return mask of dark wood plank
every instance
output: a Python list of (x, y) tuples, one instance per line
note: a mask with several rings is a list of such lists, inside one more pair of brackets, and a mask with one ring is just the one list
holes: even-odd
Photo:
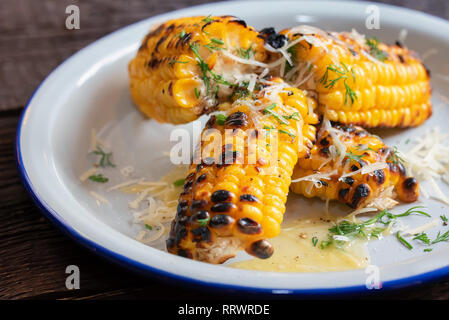
[[(44, 78), (59, 64), (75, 52), (101, 37), (124, 26), (161, 13), (213, 1), (203, 0), (175, 0), (165, 1), (129, 0), (125, 1), (83, 0), (1, 0), (0, 5), (0, 73), (0, 111), (24, 106), (35, 89)], [(65, 8), (73, 3), (80, 7), (80, 30), (67, 30), (65, 26), (66, 15)]]
[[(150, 279), (134, 274), (100, 258), (76, 244), (47, 221), (30, 200), (19, 179), (16, 169), (14, 154), (15, 132), (21, 108), (42, 79), (56, 66), (74, 52), (100, 37), (123, 26), (156, 14), (209, 1), (203, 0), (179, 0), (161, 1), (139, 0), (116, 1), (98, 0), (85, 1), (65, 0), (1, 0), (0, 7), (0, 109), (9, 110), (0, 112), (0, 299), (21, 299), (25, 298), (54, 299), (118, 299), (141, 298), (155, 299), (222, 298), (223, 294), (212, 293), (171, 285), (157, 279)], [(392, 293), (377, 292), (372, 298), (402, 298), (449, 299), (449, 280), (441, 280), (437, 282)], [(432, 0), (426, 1), (415, 1), (396, 0), (387, 2), (401, 4), (449, 18), (448, 2)], [(69, 31), (64, 28), (66, 4), (79, 4), (81, 11), (81, 31)], [(81, 290), (67, 290), (65, 286), (65, 267), (71, 264), (79, 266), (81, 273)]]

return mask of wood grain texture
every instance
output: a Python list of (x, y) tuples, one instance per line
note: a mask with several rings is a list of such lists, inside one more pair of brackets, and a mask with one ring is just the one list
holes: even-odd
[[(190, 299), (194, 298), (221, 299), (227, 293), (212, 293), (175, 286), (160, 279), (148, 279), (125, 270), (98, 257), (76, 244), (47, 221), (30, 200), (17, 175), (14, 154), (15, 132), (21, 110), (31, 94), (47, 74), (67, 57), (86, 45), (104, 35), (123, 26), (156, 14), (209, 1), (203, 0), (179, 0), (161, 1), (139, 0), (116, 1), (106, 0), (77, 1), (73, 0), (1, 0), (0, 8), (0, 110), (9, 110), (0, 112), (0, 299), (128, 299), (132, 298), (147, 299)], [(370, 298), (402, 298), (449, 299), (449, 280), (441, 280), (427, 285), (392, 293), (375, 292)], [(448, 3), (444, 1), (397, 1), (390, 2), (429, 12), (447, 18), (449, 14)], [(65, 7), (69, 4), (79, 4), (81, 11), (81, 30), (71, 31), (65, 29)], [(67, 290), (65, 286), (65, 268), (72, 264), (79, 266), (81, 273), (81, 290)]]

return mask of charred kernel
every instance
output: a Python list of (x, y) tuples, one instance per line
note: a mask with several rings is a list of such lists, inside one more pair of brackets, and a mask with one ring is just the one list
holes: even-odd
[(233, 113), (227, 117), (225, 124), (228, 126), (242, 127), (247, 125), (248, 124), (247, 119), (247, 115), (244, 113), (239, 111), (234, 113)]
[(254, 234), (258, 234), (262, 232), (262, 228), (260, 224), (257, 222), (249, 218), (242, 218), (237, 221), (237, 226), (239, 231), (245, 234), (250, 234), (250, 235)]
[(417, 180), (413, 177), (408, 177), (410, 178), (405, 179), (403, 183), (403, 186), (408, 190), (414, 190), (417, 184)]
[(155, 48), (154, 49), (155, 52), (158, 52), (159, 46), (166, 40), (167, 36), (162, 36), (158, 41), (156, 44)]
[(182, 240), (187, 236), (188, 232), (186, 228), (185, 227), (181, 227), (176, 231), (175, 242), (178, 246)]
[(184, 215), (187, 211), (188, 207), (188, 205), (183, 206), (185, 205), (178, 204), (177, 209), (177, 215), (180, 216)]
[(400, 174), (404, 176), (406, 174), (406, 170), (404, 166), (401, 162), (398, 162), (397, 165), (398, 169), (400, 173)]
[(211, 201), (215, 203), (222, 202), (229, 200), (232, 198), (232, 193), (226, 190), (216, 190), (211, 196)]
[(202, 169), (204, 168), (204, 164), (198, 164), (196, 168), (197, 173), (198, 172)]
[(319, 180), (320, 184), (323, 186), (327, 187), (328, 185), (328, 183), (323, 180)]
[(207, 241), (211, 240), (211, 235), (210, 230), (205, 226), (203, 226), (196, 229), (190, 231), (193, 235), (193, 240), (194, 242)]
[(246, 28), (247, 26), (246, 22), (243, 20), (233, 20), (231, 21), (230, 22), (230, 23), (234, 23), (239, 24)]
[(234, 221), (234, 220), (231, 216), (222, 214), (219, 214), (212, 217), (209, 223), (209, 226), (212, 228), (220, 228), (225, 227), (232, 224)]
[(186, 181), (189, 180), (193, 179), (195, 177), (195, 173), (193, 172), (191, 173), (186, 177)]
[(344, 200), (349, 192), (349, 188), (343, 188), (345, 189), (340, 189), (339, 191), (339, 195), (340, 199)]
[(357, 167), (358, 166), (353, 164), (351, 167), (352, 172), (353, 171), (356, 171), (360, 169)]
[(324, 138), (320, 140), (320, 144), (323, 146), (328, 146), (330, 142), (325, 138)]
[(175, 240), (171, 237), (170, 237), (166, 240), (166, 244), (167, 248), (174, 248), (176, 245)]
[(364, 184), (361, 184), (356, 187), (356, 188), (353, 195), (352, 202), (350, 206), (353, 208), (357, 208), (360, 203), (364, 198), (368, 197), (370, 193), (370, 189), (368, 185)]
[(377, 170), (373, 172), (376, 182), (380, 185), (384, 183), (385, 181), (385, 174), (383, 170), (381, 169), (379, 170)]
[(193, 180), (189, 180), (185, 182), (184, 186), (184, 190), (185, 190), (189, 189), (192, 185), (193, 184)]
[(214, 212), (228, 212), (236, 208), (236, 205), (230, 202), (223, 202), (215, 204), (211, 207), (211, 211)]
[(205, 128), (210, 129), (215, 125), (216, 121), (216, 116), (214, 115), (210, 117), (205, 126)]
[(276, 32), (274, 28), (272, 27), (269, 27), (265, 28), (259, 31), (260, 34), (268, 36), (269, 35), (276, 34)]
[(329, 157), (330, 152), (328, 147), (324, 147), (320, 149), (320, 154), (324, 157)]
[(195, 209), (202, 208), (208, 203), (204, 200), (193, 200), (191, 205), (191, 209), (193, 210)]
[(240, 201), (249, 202), (259, 202), (259, 199), (255, 196), (251, 194), (244, 194), (240, 196)]
[(177, 253), (177, 255), (183, 257), (188, 258), (192, 258), (192, 254), (188, 251), (183, 249), (179, 249)]
[(203, 174), (201, 175), (197, 178), (196, 183), (197, 184), (203, 181), (207, 178), (207, 174)]
[(221, 154), (221, 163), (216, 165), (218, 166), (216, 167), (223, 167), (232, 164), (234, 164), (237, 158), (241, 154), (237, 151), (227, 151)]
[(345, 181), (343, 182), (349, 185), (352, 185), (354, 183), (354, 179), (351, 177), (345, 177), (343, 181)]
[(222, 150), (226, 151), (224, 152), (231, 151), (232, 151), (233, 147), (233, 144), (231, 143), (227, 143), (229, 144), (225, 144), (222, 148)]
[(205, 210), (199, 210), (190, 217), (190, 222), (192, 223), (196, 223), (199, 221), (206, 221), (210, 219), (210, 217), (209, 212), (208, 212)]
[(254, 242), (251, 245), (246, 251), (250, 254), (258, 258), (262, 259), (266, 259), (270, 257), (271, 257), (274, 252), (274, 249), (272, 245), (266, 240), (262, 239)]

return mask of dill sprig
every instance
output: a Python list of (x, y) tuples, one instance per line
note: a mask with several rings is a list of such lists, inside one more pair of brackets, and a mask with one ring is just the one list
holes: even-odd
[(255, 52), (252, 48), (252, 43), (248, 49), (238, 48), (237, 51), (238, 54), (241, 58), (246, 59), (250, 59), (253, 55), (254, 57)]
[(109, 181), (110, 180), (106, 177), (105, 177), (100, 173), (96, 175), (92, 175), (88, 177), (89, 180), (100, 183), (105, 183)]
[(217, 120), (217, 124), (222, 125), (224, 125), (227, 118), (227, 116), (223, 114), (217, 114), (216, 116)]
[(173, 182), (173, 185), (177, 187), (183, 186), (185, 182), (185, 179), (183, 178), (181, 179), (179, 179)]
[(400, 243), (401, 243), (407, 248), (410, 250), (414, 249), (413, 248), (413, 246), (401, 236), (399, 230), (396, 234), (396, 236)]
[[(334, 244), (340, 245), (343, 241), (339, 240), (335, 240), (333, 236), (344, 236), (353, 239), (359, 238), (363, 239), (380, 238), (381, 234), (387, 229), (389, 225), (397, 221), (397, 218), (408, 216), (415, 213), (429, 217), (431, 215), (419, 209), (425, 208), (422, 206), (414, 206), (400, 214), (394, 214), (386, 210), (384, 210), (372, 218), (359, 223), (346, 220), (340, 222), (329, 229), (328, 240), (321, 240), (320, 247), (324, 249)], [(447, 236), (449, 240), (449, 230)], [(400, 240), (403, 244), (407, 246), (405, 243)]]
[[(353, 69), (349, 70), (349, 69), (345, 64), (341, 62), (340, 65), (336, 65), (332, 64), (328, 65), (325, 72), (320, 80), (320, 81), (327, 89), (331, 89), (336, 83), (342, 80), (346, 91), (345, 94), (345, 99), (344, 103), (347, 104), (349, 98), (352, 105), (357, 98), (356, 92), (347, 84), (347, 80), (352, 77), (354, 84), (356, 80), (355, 74)], [(329, 80), (329, 71), (334, 72), (337, 76), (335, 79)]]
[(274, 103), (264, 109), (263, 112), (265, 114), (270, 114), (279, 122), (288, 125), (289, 123), (285, 118), (273, 110), (277, 105), (278, 104)]
[(379, 40), (375, 37), (371, 37), (373, 38), (368, 38), (366, 39), (366, 43), (368, 46), (370, 50), (369, 54), (378, 60), (384, 62), (388, 57), (388, 53), (379, 49)]
[(98, 146), (95, 148), (97, 149), (92, 152), (93, 154), (101, 156), (100, 160), (98, 164), (101, 167), (106, 167), (110, 166), (111, 167), (115, 167), (115, 163), (114, 165), (111, 160), (112, 154), (112, 152), (107, 153), (99, 146)]

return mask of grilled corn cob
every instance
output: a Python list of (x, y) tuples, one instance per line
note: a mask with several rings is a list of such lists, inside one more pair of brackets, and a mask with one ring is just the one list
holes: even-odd
[(263, 40), (255, 30), (243, 21), (231, 16), (213, 17), (199, 17), (183, 18), (167, 21), (149, 33), (145, 38), (135, 57), (129, 64), (130, 86), (131, 96), (134, 102), (144, 114), (155, 119), (160, 122), (167, 122), (176, 124), (189, 122), (197, 118), (201, 115), (213, 111), (217, 104), (228, 100), (234, 89), (248, 84), (249, 76), (263, 66), (261, 62), (267, 59)]
[(313, 91), (317, 95), (319, 113), (332, 121), (348, 124), (353, 124), (365, 127), (407, 127), (420, 125), (432, 114), (432, 106), (430, 100), (431, 90), (429, 79), (430, 74), (414, 52), (405, 48), (399, 43), (393, 46), (389, 46), (380, 42), (375, 38), (367, 38), (355, 32), (349, 33), (328, 33), (318, 29), (304, 26), (281, 31), (289, 40), (289, 44), (285, 44), (284, 48), (291, 56), (291, 65), (287, 62), (285, 73), (285, 80), (300, 88)]
[(337, 200), (346, 204), (350, 207), (355, 209), (369, 205), (382, 209), (389, 208), (397, 203), (396, 199), (406, 202), (413, 202), (417, 200), (419, 195), (418, 183), (415, 178), (407, 176), (405, 169), (396, 151), (389, 148), (376, 136), (370, 134), (360, 127), (351, 125), (335, 125), (331, 127), (329, 121), (326, 125), (321, 126), (317, 136), (317, 141), (309, 157), (298, 162), (293, 174), (291, 188), (293, 192), (309, 197), (320, 197), (324, 199)]
[(276, 93), (265, 88), (254, 98), (239, 99), (231, 106), (227, 106), (228, 114), (225, 120), (212, 115), (202, 134), (203, 144), (198, 148), (184, 185), (184, 190), (180, 195), (176, 218), (173, 222), (167, 243), (167, 248), (169, 252), (182, 256), (211, 263), (221, 263), (234, 256), (238, 250), (244, 250), (259, 258), (269, 258), (273, 252), (272, 246), (266, 239), (274, 237), (279, 233), (293, 169), (300, 153), (306, 152), (304, 145), (310, 144), (314, 141), (315, 133), (313, 124), (318, 122), (317, 117), (313, 112), (314, 102), (297, 88), (285, 88)]

